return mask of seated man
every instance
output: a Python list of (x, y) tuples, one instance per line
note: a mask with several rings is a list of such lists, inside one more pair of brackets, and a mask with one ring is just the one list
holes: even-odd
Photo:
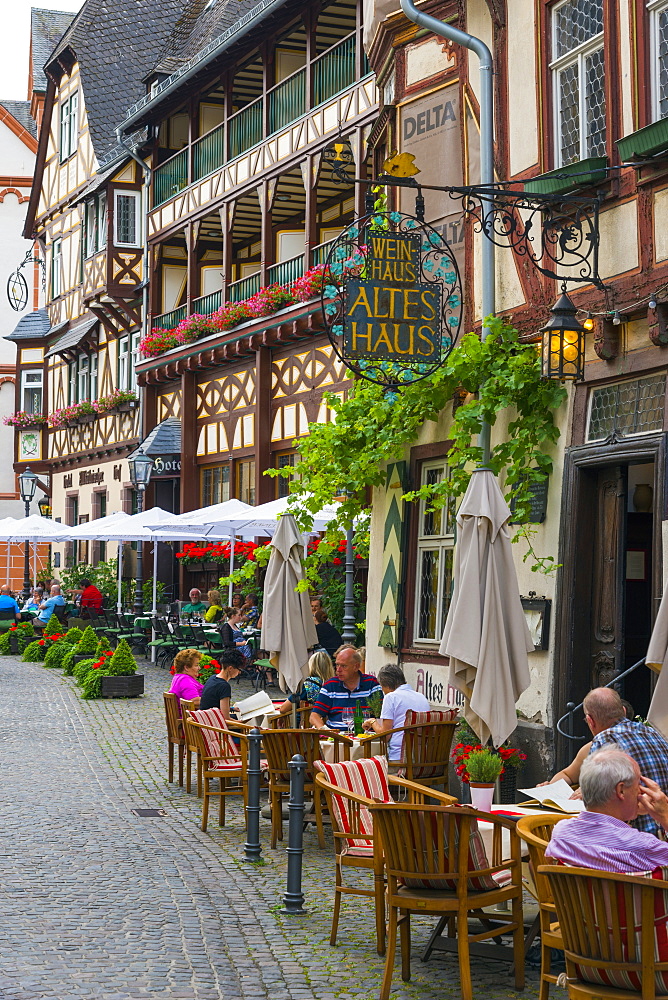
[(64, 607), (66, 602), (61, 594), (61, 589), (59, 585), (55, 584), (51, 586), (50, 595), (48, 599), (40, 604), (39, 613), (33, 622), (33, 626), (38, 630), (42, 630), (48, 623), (54, 611), (55, 607)]
[(190, 590), (189, 595), (190, 601), (181, 608), (181, 615), (202, 615), (207, 609), (208, 605), (202, 601), (201, 592), (197, 587)]
[(649, 872), (658, 867), (668, 866), (668, 845), (651, 834), (632, 828), (627, 824), (636, 819), (640, 810), (652, 817), (654, 824), (668, 830), (668, 799), (655, 782), (641, 774), (638, 764), (624, 750), (605, 748), (591, 754), (583, 764), (580, 776), (580, 787), (586, 809), (576, 817), (563, 820), (554, 827), (545, 855), (575, 867), (587, 867), (622, 873)]
[(310, 725), (315, 728), (322, 728), (326, 725), (332, 729), (343, 730), (347, 728), (343, 718), (343, 710), (358, 705), (363, 709), (368, 707), (367, 699), (372, 693), (381, 692), (381, 688), (375, 676), (362, 673), (361, 668), (362, 660), (358, 650), (352, 646), (343, 646), (336, 652), (335, 666), (336, 676), (324, 683), (314, 704), (310, 719)]
[(15, 599), (12, 595), (8, 585), (2, 585), (0, 588), (0, 611), (13, 611), (15, 616), (16, 616), (21, 612)]

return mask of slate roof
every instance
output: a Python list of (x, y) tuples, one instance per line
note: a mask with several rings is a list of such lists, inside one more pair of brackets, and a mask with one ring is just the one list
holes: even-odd
[(37, 135), (36, 123), (30, 114), (30, 103), (27, 101), (3, 100), (0, 103), (13, 117), (16, 121), (26, 129), (35, 139)]
[(144, 453), (148, 455), (165, 455), (181, 453), (181, 419), (174, 417), (169, 417), (164, 420), (154, 427), (143, 441), (140, 446)]
[(154, 67), (156, 73), (172, 74), (243, 16), (257, 6), (258, 0), (188, 0), (182, 15), (175, 26)]
[[(97, 316), (89, 313), (72, 323), (69, 328), (46, 353), (45, 358), (55, 355), (60, 355), (64, 351), (77, 346), (84, 340), (87, 335), (99, 321)], [(56, 332), (55, 329), (50, 332)]]
[(37, 8), (31, 8), (31, 50), (33, 89), (37, 91), (45, 91), (47, 82), (43, 68), (57, 43), (69, 26), (76, 14)]
[(52, 62), (70, 46), (78, 60), (92, 141), (98, 160), (116, 146), (115, 132), (129, 103), (138, 100), (146, 91), (143, 80), (153, 66), (182, 12), (184, 0), (87, 0), (50, 55), (48, 63)]
[(22, 317), (12, 332), (4, 337), (3, 339), (14, 341), (29, 339), (40, 339), (45, 337), (50, 329), (51, 325), (46, 308), (43, 308), (27, 314)]

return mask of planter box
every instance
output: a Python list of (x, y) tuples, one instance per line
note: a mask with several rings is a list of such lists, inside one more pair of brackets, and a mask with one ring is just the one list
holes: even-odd
[(102, 697), (136, 697), (144, 694), (144, 675), (138, 674), (124, 676), (103, 676), (101, 680), (101, 689)]
[(15, 633), (11, 633), (9, 637), (10, 653), (17, 655), (22, 651), (19, 648), (19, 637)]
[(48, 425), (40, 421), (35, 423), (24, 424), (18, 425), (11, 425), (16, 427), (17, 430), (41, 430)]
[(95, 652), (91, 653), (75, 653), (73, 657), (73, 666), (80, 662), (84, 660), (91, 659), (95, 660)]
[(668, 119), (662, 119), (616, 141), (622, 161), (632, 160), (638, 157), (649, 157), (668, 148)]
[(196, 572), (198, 573), (203, 572), (204, 566), (204, 562), (194, 562), (186, 564), (186, 570), (189, 572)]
[(85, 424), (92, 423), (96, 418), (96, 414), (82, 414), (76, 418), (76, 423), (82, 425), (80, 424)]
[(222, 573), (221, 564), (214, 561), (205, 561), (202, 565), (204, 571), (208, 571), (209, 572), (213, 571)]
[(524, 190), (531, 194), (557, 194), (602, 182), (606, 179), (607, 157), (594, 157), (579, 161), (543, 174), (524, 182)]
[(115, 408), (116, 411), (121, 413), (124, 412), (129, 412), (137, 407), (138, 403), (136, 401), (127, 402), (118, 404)]

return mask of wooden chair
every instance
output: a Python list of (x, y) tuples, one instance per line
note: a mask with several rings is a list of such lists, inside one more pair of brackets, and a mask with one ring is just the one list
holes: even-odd
[[(288, 712), (283, 715), (277, 716), (267, 720), (267, 728), (272, 730), (277, 729), (287, 729), (292, 728), (293, 717), (292, 712)], [(312, 710), (312, 706), (305, 702), (300, 704), (300, 707), (296, 709), (296, 713), (299, 727), (304, 729), (309, 727), (309, 717)]]
[(651, 1000), (668, 994), (668, 945), (666, 941), (666, 924), (668, 920), (668, 881), (636, 875), (627, 876), (603, 871), (558, 865), (545, 865), (538, 869), (538, 874), (547, 878), (554, 900), (563, 938), (569, 1000), (639, 1000)]
[[(470, 959), (472, 945), (476, 945), (476, 955), (482, 950), (479, 942), (512, 932), (515, 985), (520, 990), (524, 985), (524, 965), (521, 862), (520, 843), (512, 820), (491, 814), (484, 814), (465, 806), (416, 805), (404, 802), (392, 804), (374, 804), (369, 807), (376, 831), (380, 835), (385, 861), (388, 885), (389, 924), (385, 970), (379, 1000), (388, 1000), (391, 988), (398, 927), (400, 931), (403, 980), (410, 981), (410, 913), (433, 914), (456, 926), (462, 1000), (472, 1000)], [(469, 915), (479, 915), (484, 907), (509, 902), (512, 906), (508, 920), (485, 921), (482, 931), (470, 934), (468, 924)], [(493, 825), (493, 851), (491, 864), (487, 859), (477, 825), (478, 817)], [(510, 836), (510, 857), (502, 858), (502, 833), (505, 828)], [(499, 886), (493, 876), (503, 873), (510, 880)]]
[(518, 835), (528, 846), (531, 870), (533, 875), (536, 896), (539, 906), (539, 922), (541, 942), (541, 966), (539, 1000), (548, 1000), (550, 984), (556, 985), (558, 977), (551, 973), (551, 949), (563, 950), (564, 946), (559, 925), (556, 919), (556, 910), (549, 883), (545, 875), (539, 874), (539, 868), (546, 864), (545, 851), (556, 823), (566, 818), (563, 814), (543, 814), (534, 816), (524, 816), (519, 819), (516, 827)]
[[(397, 733), (403, 734), (402, 757), (400, 761), (390, 761), (390, 765), (399, 765), (398, 775), (410, 781), (419, 782), (426, 785), (443, 784), (447, 786), (450, 749), (457, 724), (456, 720), (441, 720), (432, 722), (408, 725), (379, 734), (375, 734), (374, 739), (382, 740), (388, 746), (390, 737)], [(364, 751), (366, 755), (371, 756), (371, 741), (365, 741)]]
[[(426, 789), (422, 786), (393, 775), (388, 775), (385, 760), (377, 757), (356, 761), (345, 761), (331, 765), (316, 760), (316, 786), (324, 792), (332, 825), (336, 866), (334, 908), (329, 944), (336, 945), (342, 895), (346, 894), (373, 897), (375, 906), (377, 952), (381, 955), (385, 955), (385, 886), (383, 853), (379, 839), (375, 835), (370, 808), (379, 799), (392, 802), (390, 788), (402, 789), (406, 796), (406, 801), (414, 805), (423, 805), (425, 797), (434, 798), (443, 804), (455, 804), (457, 800), (453, 797)], [(374, 885), (372, 889), (346, 884), (343, 877), (344, 868), (364, 869), (373, 871)], [(376, 762), (375, 773), (363, 773), (372, 762)], [(372, 798), (361, 794), (361, 789), (377, 792)]]
[[(225, 826), (225, 801), (228, 796), (242, 794), (245, 808), (247, 800), (247, 738), (241, 733), (236, 734), (240, 741), (239, 748), (232, 740), (230, 731), (225, 727), (209, 725), (199, 720), (217, 710), (211, 710), (190, 712), (186, 724), (189, 730), (189, 737), (197, 747), (201, 768), (203, 800), (201, 830), (206, 831), (208, 823), (209, 799), (213, 796), (219, 795), (219, 826)], [(217, 779), (219, 783), (218, 792), (211, 789), (211, 779)]]
[(168, 743), (168, 782), (174, 782), (174, 747), (178, 748), (178, 762), (179, 786), (183, 787), (183, 766), (185, 747), (185, 739), (182, 721), (179, 715), (179, 707), (177, 695), (165, 691), (163, 695), (164, 701)]
[(188, 718), (190, 713), (199, 709), (201, 699), (197, 697), (189, 700), (181, 699), (181, 708), (185, 740), (186, 781), (185, 786), (189, 794), (191, 790), (192, 766), (192, 755), (195, 753), (197, 782), (197, 793), (198, 799), (202, 794), (201, 762), (200, 760), (197, 745), (187, 725)]
[[(318, 731), (299, 729), (280, 729), (270, 730), (264, 729), (262, 742), (267, 761), (267, 771), (269, 779), (269, 795), (272, 824), (271, 847), (275, 848), (278, 839), (283, 840), (282, 807), (282, 795), (290, 791), (290, 779), (289, 762), (295, 754), (301, 754), (306, 761), (305, 784), (304, 789), (306, 794), (313, 796), (319, 846), (323, 849), (325, 845), (322, 818), (321, 795), (315, 784), (314, 761), (321, 759), (321, 742), (322, 736)], [(334, 742), (335, 760), (339, 760), (343, 748), (343, 755), (348, 758), (352, 743), (348, 738), (336, 733), (327, 732), (326, 736), (333, 736)]]

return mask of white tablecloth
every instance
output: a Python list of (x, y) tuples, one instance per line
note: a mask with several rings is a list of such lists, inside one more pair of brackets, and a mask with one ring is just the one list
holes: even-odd
[[(363, 758), (365, 753), (363, 744), (369, 742), (368, 740), (361, 741), (354, 738), (350, 754), (350, 759), (355, 760)], [(329, 763), (334, 763), (334, 742), (321, 741), (322, 759)], [(378, 740), (371, 740), (372, 748), (372, 755), (381, 755), (383, 751), (383, 742)], [(343, 760), (343, 752), (341, 751), (340, 756)]]

